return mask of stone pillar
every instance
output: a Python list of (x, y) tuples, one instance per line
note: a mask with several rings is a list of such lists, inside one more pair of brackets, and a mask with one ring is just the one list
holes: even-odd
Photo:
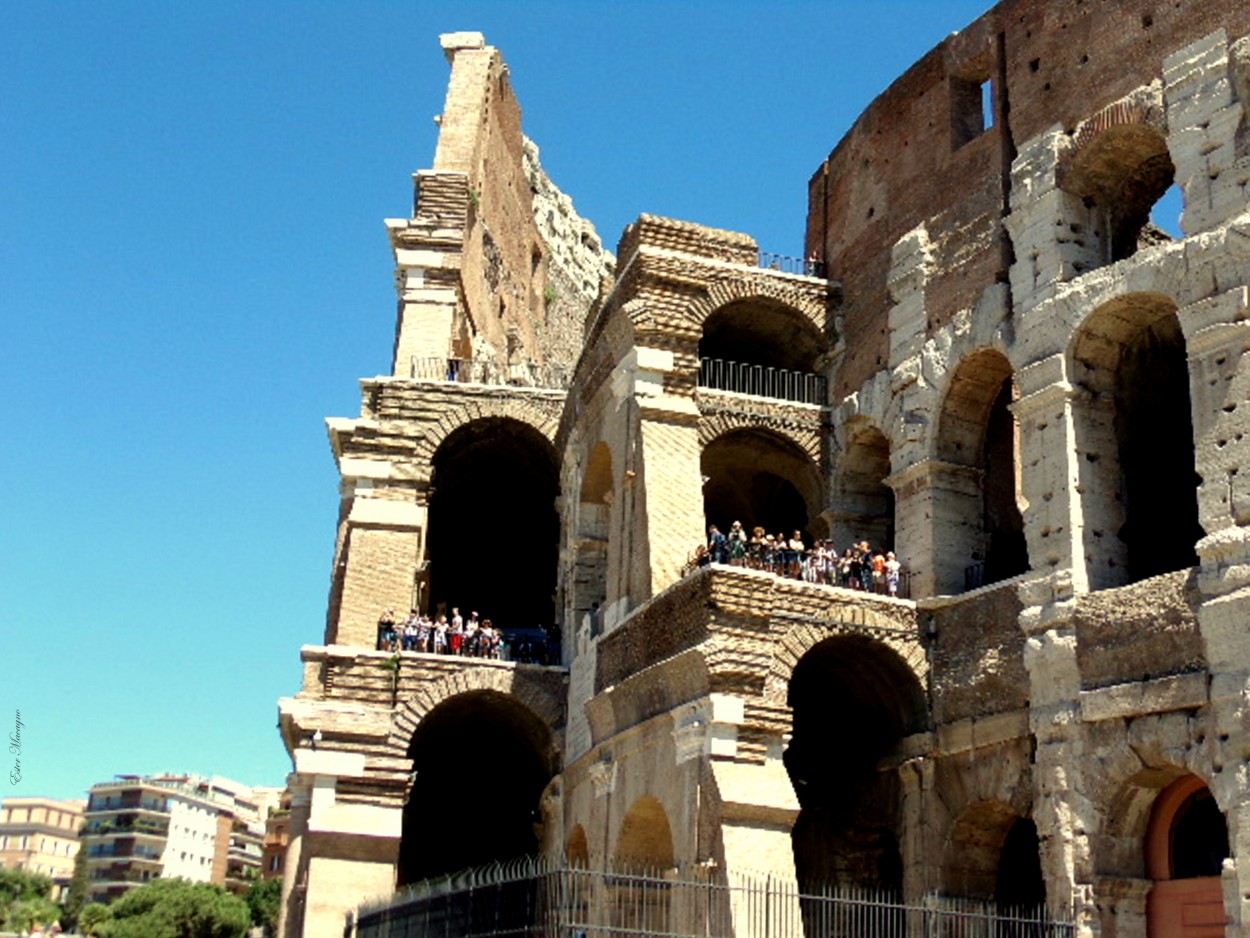
[(625, 603), (616, 602), (606, 618), (609, 628), (627, 609), (616, 610), (615, 606), (634, 606), (677, 581), (689, 553), (705, 539), (697, 407), (692, 399), (664, 393), (664, 376), (676, 370), (672, 351), (636, 347), (621, 361), (612, 377), (613, 398), (632, 402), (638, 409), (637, 437), (630, 452), (627, 448), (621, 494), (629, 543), (620, 545), (622, 561), (630, 564), (630, 591)]
[(287, 849), (284, 860), (282, 890), (277, 933), (280, 938), (299, 938), (303, 934), (305, 901), (307, 880), (307, 863), (302, 851), (306, 834), (310, 803), (310, 791), (306, 781), (292, 773), (288, 778), (288, 788), (291, 794), (290, 818)]
[(1090, 476), (1093, 471), (1077, 464), (1077, 421), (1080, 408), (1088, 405), (1088, 394), (1073, 388), (1066, 380), (1063, 357), (1060, 353), (1025, 367), (1017, 373), (1022, 397), (1011, 406), (1020, 424), (1021, 458), (1021, 492), (1029, 509), (1024, 512), (1025, 535), (1032, 569), (1044, 572), (1059, 571), (1071, 582), (1068, 591), (1090, 589), (1090, 569), (1108, 570), (1114, 551), (1123, 547), (1118, 537), (1118, 524), (1114, 530), (1087, 529), (1082, 500), (1089, 501), (1101, 487)]
[(425, 509), (414, 502), (367, 496), (372, 490), (361, 491), (359, 484), (352, 500), (335, 575), (340, 581), (337, 621), (328, 622), (326, 643), (372, 649), (376, 647), (378, 617), (384, 608), (393, 607), (397, 617), (404, 616), (412, 602), (421, 549), (421, 537), (425, 522)]
[(981, 495), (982, 470), (928, 458), (890, 476), (884, 481), (895, 491), (896, 542), (902, 552), (900, 559), (911, 574), (911, 591), (913, 598), (962, 592), (964, 585), (964, 571), (983, 550)]
[(1100, 927), (1094, 896), (1094, 874), (1089, 833), (1099, 829), (1100, 822), (1093, 805), (1086, 795), (1085, 770), (1097, 764), (1092, 753), (1087, 752), (1079, 704), (1080, 674), (1076, 656), (1077, 638), (1071, 624), (1072, 602), (1068, 600), (1026, 607), (1019, 620), (1027, 636), (1023, 660), (1029, 675), (1030, 726), (1036, 741), (1034, 780), (1034, 817), (1041, 842), (1042, 869), (1051, 913), (1057, 917), (1069, 915), (1069, 904), (1075, 909), (1078, 937), (1099, 935)]
[(1235, 136), (1243, 119), (1244, 105), (1235, 96), (1230, 64), (1228, 36), (1222, 28), (1163, 59), (1163, 76), (1168, 125), (1168, 147), (1176, 170), (1175, 177), (1185, 193), (1182, 227), (1187, 236), (1210, 229), (1245, 211), (1249, 204), (1245, 187), (1238, 182)]
[(903, 868), (903, 900), (909, 903), (917, 903), (942, 885), (932, 875), (940, 869), (941, 845), (938, 841), (930, 821), (934, 811), (931, 801), (934, 781), (934, 763), (931, 758), (921, 756), (909, 760), (899, 767), (901, 787), (902, 833), (900, 840)]
[[(309, 794), (307, 820), (300, 848), (304, 898), (302, 938), (341, 938), (348, 918), (362, 902), (394, 892), (402, 824), (402, 807), (337, 802), (337, 783), (340, 778), (361, 778), (365, 775), (364, 754), (299, 748), (294, 756), (300, 784)], [(289, 931), (284, 938), (296, 938)]]

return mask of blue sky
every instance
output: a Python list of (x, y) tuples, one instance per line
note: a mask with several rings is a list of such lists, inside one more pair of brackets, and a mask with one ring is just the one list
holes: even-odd
[[(253, 784), (281, 784), (290, 767), (276, 731), (276, 700), (300, 688), (299, 647), (322, 636), (337, 507), (337, 483), (323, 418), (359, 414), (358, 379), (388, 370), (395, 304), (383, 219), (411, 211), (411, 173), (430, 164), (447, 75), (438, 33), (477, 29), (502, 51), (547, 171), (610, 245), (641, 211), (751, 232), (766, 251), (801, 254), (807, 180), (860, 111), (914, 60), (989, 4), (959, 0), (739, 3), (211, 2), (15, 3), (0, 12), (0, 393), (7, 431), (0, 452), (0, 739), (22, 714), (22, 752), (3, 754), (0, 794), (72, 797), (114, 774), (175, 770), (228, 775)], [(19, 757), (21, 781), (4, 782)]]

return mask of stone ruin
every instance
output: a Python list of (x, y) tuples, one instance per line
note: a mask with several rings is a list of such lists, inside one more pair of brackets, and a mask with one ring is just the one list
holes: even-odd
[[(294, 799), (281, 928), (285, 938), (339, 936), (358, 903), (424, 877), (526, 853), (565, 856), (571, 863), (766, 872), (808, 888), (842, 884), (1048, 906), (1084, 935), (1250, 935), (1250, 532), (1250, 288), (1250, 5), (1216, 2), (1006, 0), (923, 57), (874, 101), (810, 179), (805, 259), (764, 263), (751, 236), (643, 214), (625, 230), (614, 258), (541, 169), (499, 53), (473, 32), (441, 37), (452, 71), (433, 168), (416, 174), (413, 217), (388, 221), (399, 302), (392, 374), (364, 380), (360, 417), (328, 421), (343, 486), (325, 639), (303, 648), (304, 686), (279, 706)], [(907, 570), (907, 598), (895, 599), (720, 564), (691, 571), (687, 558), (710, 524), (737, 520), (844, 544), (864, 538), (897, 551)], [(562, 659), (547, 666), (375, 650), (379, 611), (473, 605), (505, 626), (557, 626)], [(1151, 208), (1174, 186), (1184, 195), (1180, 238), (1151, 223)]]

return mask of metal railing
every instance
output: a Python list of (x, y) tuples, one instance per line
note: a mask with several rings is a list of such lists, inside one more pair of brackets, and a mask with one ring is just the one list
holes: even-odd
[(410, 361), (410, 379), (417, 380), (536, 388), (567, 389), (571, 378), (570, 369), (562, 365), (521, 362), (510, 365), (488, 360), (449, 358), (421, 358), (413, 357)]
[(761, 251), (758, 254), (758, 264), (760, 268), (780, 271), (786, 273), (817, 277), (825, 277), (825, 267), (824, 263), (813, 258), (794, 257)]
[(827, 399), (827, 381), (824, 375), (709, 358), (700, 358), (698, 385), (706, 388), (810, 404), (823, 405)]
[(985, 902), (932, 895), (910, 904), (887, 892), (845, 886), (804, 893), (791, 880), (762, 874), (726, 874), (705, 866), (660, 871), (590, 870), (541, 859), (528, 858), (463, 872), (409, 886), (391, 898), (360, 907), (356, 923), (356, 938), (484, 938), (488, 936), (532, 936), (540, 938), (589, 938), (593, 936), (664, 936), (670, 938), (729, 938), (746, 934), (779, 938), (861, 938), (1074, 938), (1072, 922), (1052, 920), (1043, 908), (1007, 909)]

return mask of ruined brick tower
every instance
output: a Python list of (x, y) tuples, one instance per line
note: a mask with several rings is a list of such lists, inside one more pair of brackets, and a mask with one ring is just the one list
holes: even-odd
[[(614, 261), (539, 167), (499, 54), (474, 33), (442, 37), (452, 70), (433, 169), (417, 173), (413, 218), (389, 221), (399, 298), (393, 374), (364, 381), (361, 417), (329, 422), (343, 498), (324, 643), (303, 648), (304, 687), (279, 705), (295, 793), (283, 912), (284, 937), (339, 935), (359, 902), (428, 876), (532, 852), (586, 865), (766, 872), (806, 890), (844, 884), (1017, 903), (1043, 902), (1087, 935), (1250, 935), (1250, 497), (1240, 465), (1250, 431), (1250, 9), (1241, 4), (1006, 0), (924, 57), (871, 104), (810, 180), (806, 260), (763, 257), (751, 237), (644, 214), (623, 233)], [(707, 525), (737, 521), (845, 545), (864, 538), (897, 551), (908, 572), (909, 597), (896, 599), (737, 566), (687, 567)], [(471, 605), (508, 628), (559, 627), (563, 657), (544, 666), (375, 650), (379, 611)], [(1173, 186), (1184, 194), (1183, 235), (1173, 239), (1150, 223), (1151, 208)], [(501, 531), (532, 546), (486, 575), (475, 559)], [(455, 808), (462, 792), (490, 791), (489, 824)]]

